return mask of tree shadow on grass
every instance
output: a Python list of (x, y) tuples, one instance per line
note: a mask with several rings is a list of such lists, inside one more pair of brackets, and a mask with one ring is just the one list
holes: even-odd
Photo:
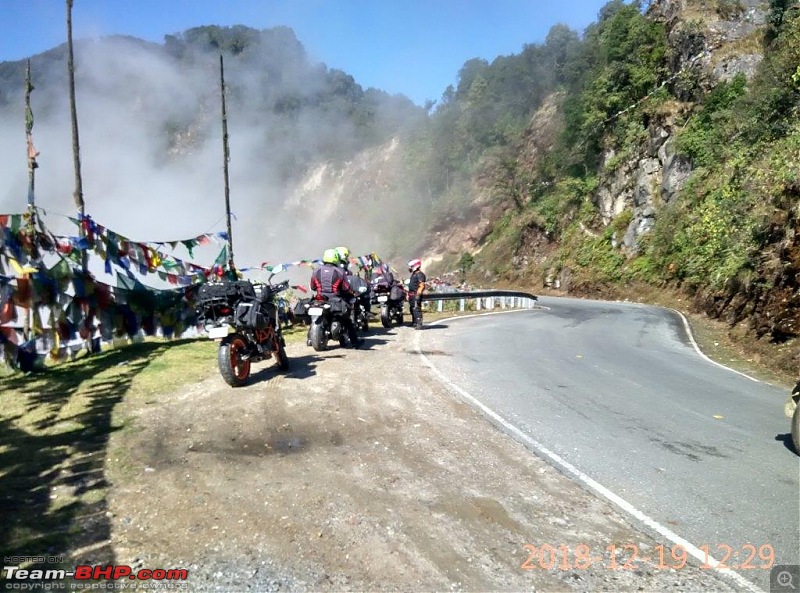
[[(108, 351), (71, 363), (62, 364), (37, 374), (0, 379), (0, 555), (73, 556), (77, 560), (93, 563), (114, 563), (110, 541), (111, 529), (108, 512), (105, 463), (110, 435), (120, 428), (112, 424), (112, 412), (128, 391), (134, 378), (154, 359), (169, 349), (187, 341), (180, 340), (168, 343), (142, 343)], [(58, 567), (47, 562), (34, 568)]]

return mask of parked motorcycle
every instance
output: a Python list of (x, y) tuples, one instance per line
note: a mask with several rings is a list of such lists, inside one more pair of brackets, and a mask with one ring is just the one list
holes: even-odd
[(391, 286), (379, 285), (373, 286), (374, 301), (380, 308), (380, 316), (381, 322), (384, 328), (389, 328), (394, 324), (400, 326), (403, 324), (403, 304), (405, 300), (405, 293), (402, 287), (398, 282)]
[(787, 417), (791, 418), (791, 436), (795, 451), (800, 456), (800, 381), (798, 381), (787, 401), (785, 407), (785, 413)]
[(322, 300), (312, 299), (308, 304), (308, 313), (310, 320), (309, 340), (314, 351), (323, 351), (327, 349), (328, 341), (332, 339), (344, 345), (346, 338), (345, 319), (351, 314), (348, 305), (343, 299), (322, 297)]
[(370, 298), (369, 287), (364, 284), (357, 287), (358, 296), (354, 301), (352, 309), (352, 321), (356, 329), (365, 333), (369, 330), (369, 316)]
[(232, 281), (200, 285), (197, 294), (197, 310), (199, 322), (204, 325), (209, 337), (220, 342), (217, 358), (219, 370), (226, 383), (233, 387), (244, 385), (250, 374), (251, 364), (274, 357), (280, 371), (289, 370), (289, 360), (285, 351), (285, 341), (281, 331), (276, 296), (289, 287), (288, 280), (273, 286), (269, 281), (265, 284), (254, 284), (248, 281)]

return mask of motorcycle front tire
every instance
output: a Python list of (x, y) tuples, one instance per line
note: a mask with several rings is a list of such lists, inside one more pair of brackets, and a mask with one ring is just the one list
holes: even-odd
[(324, 351), (327, 347), (327, 337), (325, 328), (322, 323), (312, 323), (310, 330), (310, 338), (312, 347), (316, 351)]
[(392, 320), (389, 312), (389, 308), (386, 304), (381, 307), (380, 319), (381, 317), (381, 322), (384, 328), (391, 328)]
[(795, 451), (800, 456), (800, 402), (796, 407), (793, 414), (792, 418), (791, 427), (791, 436)]
[(242, 356), (247, 350), (246, 340), (240, 335), (234, 334), (226, 339), (220, 346), (218, 353), (218, 365), (220, 373), (227, 384), (233, 387), (238, 387), (244, 385), (249, 377), (251, 364), (249, 360), (242, 360)]

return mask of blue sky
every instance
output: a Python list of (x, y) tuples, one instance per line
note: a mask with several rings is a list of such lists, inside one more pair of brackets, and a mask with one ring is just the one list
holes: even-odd
[[(75, 39), (113, 34), (124, 34), (162, 43), (164, 35), (203, 25), (245, 25), (260, 29), (283, 25), (291, 27), (314, 60), (348, 72), (365, 88), (372, 86), (393, 93), (403, 93), (420, 105), (427, 99), (438, 100), (448, 84), (455, 84), (458, 71), (466, 60), (476, 57), (491, 60), (498, 56), (518, 53), (526, 43), (541, 43), (551, 26), (560, 22), (580, 31), (596, 19), (597, 12), (608, 0), (74, 0), (73, 31)], [(0, 61), (23, 59), (65, 42), (65, 0), (0, 0)]]

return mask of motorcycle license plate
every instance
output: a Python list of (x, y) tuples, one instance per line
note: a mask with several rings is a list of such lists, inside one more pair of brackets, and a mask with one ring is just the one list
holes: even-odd
[(308, 313), (311, 316), (321, 316), (323, 313), (323, 309), (319, 307), (313, 307), (309, 308)]
[(384, 295), (377, 297), (377, 301), (382, 303), (388, 301), (388, 296)]
[(229, 334), (230, 326), (226, 325), (219, 327), (213, 327), (208, 330), (208, 337), (212, 339), (220, 339), (225, 337)]

